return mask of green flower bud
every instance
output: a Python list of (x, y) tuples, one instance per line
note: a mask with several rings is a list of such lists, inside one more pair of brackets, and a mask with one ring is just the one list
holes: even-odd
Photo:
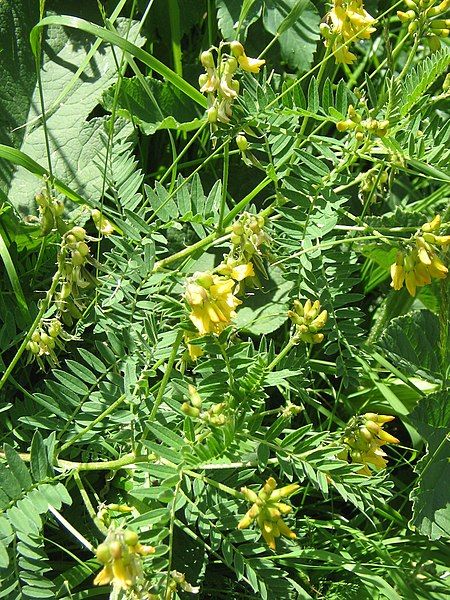
[(75, 237), (77, 241), (82, 241), (85, 239), (86, 235), (86, 231), (83, 227), (77, 226), (76, 226), (71, 229), (70, 233)]
[(74, 266), (79, 266), (83, 265), (85, 261), (85, 257), (77, 250), (76, 250), (72, 253), (72, 257), (71, 261)]
[(244, 135), (240, 134), (236, 136), (236, 142), (237, 146), (241, 152), (245, 152), (248, 148), (248, 142), (247, 138)]
[(207, 50), (202, 52), (200, 58), (202, 65), (206, 68), (214, 68), (215, 65), (213, 55), (211, 51)]
[(88, 256), (90, 251), (88, 246), (85, 242), (81, 241), (79, 242), (78, 242), (76, 247), (78, 251), (81, 255), (85, 257)]
[(124, 541), (126, 545), (130, 546), (134, 546), (138, 543), (139, 539), (138, 534), (134, 531), (130, 530), (126, 530), (124, 533)]
[(111, 554), (110, 550), (109, 545), (105, 543), (101, 543), (97, 548), (95, 553), (97, 558), (102, 564), (106, 564), (111, 558)]

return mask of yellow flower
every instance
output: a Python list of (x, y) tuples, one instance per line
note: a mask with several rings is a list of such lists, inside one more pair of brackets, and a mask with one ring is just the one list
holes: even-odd
[(230, 324), (232, 319), (236, 316), (235, 308), (242, 302), (234, 296), (235, 281), (231, 279), (207, 272), (197, 272), (189, 279), (186, 287), (185, 298), (191, 308), (191, 312), (189, 317), (201, 335), (212, 333), (219, 333)]
[(259, 73), (260, 69), (265, 63), (265, 59), (256, 59), (247, 57), (245, 54), (238, 58), (239, 66), (240, 64), (241, 68), (248, 72), (255, 73)]
[(99, 545), (96, 550), (96, 554), (98, 561), (104, 565), (103, 569), (98, 573), (94, 580), (94, 585), (106, 585), (111, 583), (116, 590), (127, 590), (134, 586), (137, 581), (142, 575), (142, 557), (154, 553), (155, 549), (153, 547), (140, 544), (137, 533), (131, 530), (111, 529), (108, 534), (104, 542)]
[(356, 58), (354, 54), (350, 52), (345, 44), (350, 40), (369, 39), (371, 34), (376, 30), (372, 25), (376, 20), (364, 9), (362, 0), (334, 0), (334, 6), (327, 16), (331, 26), (327, 28), (322, 28), (322, 33), (326, 36), (328, 40), (332, 40), (332, 47), (336, 62), (341, 63), (349, 64), (353, 63)]
[(390, 271), (392, 280), (391, 285), (395, 290), (399, 290), (403, 287), (404, 281), (404, 266), (403, 268), (404, 260), (403, 253), (398, 251), (395, 263), (391, 265)]
[(265, 63), (265, 59), (256, 59), (247, 57), (247, 56), (241, 43), (237, 41), (233, 41), (230, 45), (231, 50), (233, 54), (237, 59), (242, 69), (248, 72), (255, 73), (259, 73), (260, 69)]
[(301, 487), (297, 484), (290, 484), (276, 490), (276, 480), (271, 476), (266, 482), (258, 493), (246, 487), (241, 488), (241, 491), (247, 500), (253, 503), (251, 507), (240, 521), (238, 525), (238, 529), (243, 529), (247, 528), (256, 520), (265, 541), (272, 550), (276, 550), (276, 538), (283, 536), (293, 540), (297, 537), (295, 533), (289, 529), (282, 519), (282, 515), (288, 514), (293, 509), (289, 505), (279, 501), (288, 497)]
[(399, 443), (399, 440), (382, 429), (384, 424), (394, 419), (394, 417), (389, 415), (380, 415), (373, 413), (368, 413), (351, 419), (343, 434), (342, 441), (346, 447), (342, 459), (348, 455), (351, 459), (352, 463), (360, 463), (363, 465), (359, 473), (370, 476), (371, 472), (368, 465), (372, 465), (379, 469), (385, 468), (387, 464), (386, 453), (380, 448), (386, 444), (394, 444)]

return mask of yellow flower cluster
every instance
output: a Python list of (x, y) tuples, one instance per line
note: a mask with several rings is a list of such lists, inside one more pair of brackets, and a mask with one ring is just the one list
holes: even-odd
[(232, 278), (225, 277), (209, 272), (196, 272), (193, 276), (188, 279), (185, 292), (184, 297), (191, 309), (189, 317), (192, 322), (197, 329), (200, 335), (211, 333), (219, 334), (224, 328), (228, 326), (236, 315), (235, 308), (242, 303), (234, 294), (236, 283)]
[(268, 243), (269, 239), (263, 228), (265, 221), (263, 216), (244, 212), (238, 220), (232, 225), (231, 242), (232, 246), (231, 251), (222, 261), (216, 270), (221, 274), (232, 278), (239, 283), (245, 279), (250, 278), (258, 285), (258, 281), (254, 269), (253, 263), (256, 262), (261, 266), (260, 260), (261, 254), (261, 245)]
[(328, 314), (327, 310), (321, 310), (321, 305), (319, 299), (312, 303), (309, 299), (303, 304), (298, 300), (294, 300), (294, 310), (288, 311), (288, 315), (296, 327), (295, 337), (300, 340), (313, 344), (322, 342), (324, 338), (324, 334), (319, 332), (325, 325), (328, 318)]
[(347, 113), (347, 117), (345, 120), (337, 122), (336, 126), (339, 132), (353, 131), (355, 132), (355, 136), (358, 141), (363, 141), (366, 137), (366, 136), (371, 134), (377, 137), (383, 137), (387, 134), (390, 124), (389, 120), (385, 119), (378, 120), (373, 118), (363, 119), (361, 115), (356, 110), (353, 105), (349, 105)]
[(276, 547), (276, 538), (282, 536), (292, 539), (296, 539), (296, 534), (290, 530), (281, 517), (291, 512), (292, 507), (281, 500), (290, 496), (300, 487), (298, 484), (292, 484), (276, 489), (277, 484), (274, 478), (270, 477), (263, 486), (261, 490), (257, 493), (246, 487), (241, 488), (241, 491), (247, 500), (252, 503), (251, 507), (240, 521), (238, 525), (238, 529), (246, 529), (256, 520), (265, 541), (273, 551)]
[(258, 285), (258, 280), (254, 270), (253, 262), (258, 261), (261, 267), (261, 245), (268, 241), (268, 237), (263, 230), (264, 218), (259, 215), (254, 215), (245, 212), (232, 226), (231, 243), (231, 251), (223, 257), (222, 261), (213, 271), (197, 272), (187, 280), (184, 297), (191, 310), (189, 317), (198, 332), (185, 331), (184, 338), (190, 358), (195, 361), (203, 352), (200, 346), (190, 343), (194, 338), (211, 333), (218, 334), (231, 324), (232, 320), (236, 315), (236, 309), (242, 302), (237, 297), (237, 293), (242, 292), (243, 280), (250, 279), (254, 285)]
[(142, 575), (142, 557), (155, 553), (155, 548), (141, 544), (137, 533), (131, 530), (111, 529), (104, 542), (97, 547), (96, 552), (97, 559), (104, 565), (103, 569), (98, 573), (94, 580), (94, 585), (106, 585), (111, 583), (116, 590), (127, 590), (133, 587)]
[(361, 463), (363, 466), (359, 472), (362, 474), (370, 476), (371, 472), (368, 465), (373, 465), (378, 469), (382, 469), (386, 467), (387, 462), (385, 458), (386, 454), (381, 448), (385, 444), (394, 444), (399, 443), (399, 440), (382, 429), (384, 424), (393, 420), (394, 416), (380, 415), (373, 413), (367, 413), (361, 416), (353, 417), (346, 428), (342, 440), (347, 449), (338, 457), (346, 459), (349, 456), (354, 463)]
[(210, 123), (229, 123), (232, 113), (232, 104), (238, 96), (240, 87), (239, 82), (234, 77), (239, 67), (245, 71), (257, 74), (265, 61), (247, 57), (241, 42), (234, 41), (229, 44), (232, 55), (222, 54), (222, 47), (227, 43), (222, 43), (218, 51), (217, 65), (211, 49), (201, 53), (201, 60), (206, 72), (199, 77), (200, 92), (207, 94), (208, 102), (208, 108), (207, 113)]
[(326, 40), (326, 45), (330, 44), (332, 48), (333, 54), (337, 63), (352, 64), (356, 59), (356, 55), (349, 51), (348, 46), (349, 42), (364, 39), (369, 39), (371, 34), (376, 30), (371, 26), (375, 23), (375, 19), (364, 9), (362, 0), (334, 0), (334, 4), (332, 9), (327, 16), (327, 23), (321, 24), (321, 32)]
[(222, 402), (215, 404), (207, 410), (201, 410), (203, 402), (197, 390), (193, 385), (189, 384), (188, 388), (189, 396), (189, 402), (184, 402), (181, 407), (181, 410), (187, 415), (193, 418), (198, 418), (206, 423), (217, 427), (224, 425), (227, 421), (227, 417), (225, 413), (226, 409), (226, 403)]
[(415, 246), (410, 252), (406, 253), (398, 251), (395, 263), (392, 264), (390, 269), (392, 281), (390, 286), (399, 291), (405, 283), (407, 289), (411, 296), (415, 296), (418, 287), (430, 284), (433, 278), (442, 279), (446, 277), (448, 273), (448, 269), (436, 254), (437, 247), (441, 247), (445, 251), (450, 244), (450, 235), (442, 236), (436, 234), (440, 228), (441, 220), (438, 214), (432, 221), (423, 225), (420, 232), (414, 236)]
[(402, 22), (409, 23), (408, 30), (411, 34), (416, 31), (420, 34), (427, 31), (427, 40), (431, 50), (435, 51), (439, 49), (441, 44), (440, 39), (448, 37), (450, 33), (450, 19), (444, 19), (440, 18), (450, 7), (450, 0), (444, 0), (440, 2), (437, 0), (404, 0), (409, 10), (405, 11), (397, 11), (397, 15)]

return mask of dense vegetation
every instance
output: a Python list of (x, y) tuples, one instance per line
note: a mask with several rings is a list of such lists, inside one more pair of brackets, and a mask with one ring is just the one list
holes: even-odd
[(3, 0), (0, 4), (0, 378), (0, 599), (58, 598), (211, 599), (441, 599), (449, 595), (449, 341), (450, 153), (449, 0), (333, 0), (129, 0), (101, 1)]

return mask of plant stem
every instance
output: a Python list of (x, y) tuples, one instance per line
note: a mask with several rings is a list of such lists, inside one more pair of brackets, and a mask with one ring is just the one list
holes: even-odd
[(223, 170), (222, 187), (222, 193), (218, 224), (217, 225), (217, 233), (220, 234), (223, 229), (223, 223), (226, 205), (227, 192), (228, 188), (229, 166), (229, 139), (224, 146)]
[(150, 414), (147, 420), (146, 425), (141, 438), (141, 442), (145, 440), (149, 431), (149, 425), (155, 420), (157, 412), (162, 401), (166, 387), (170, 377), (176, 358), (179, 347), (183, 337), (183, 330), (179, 329), (171, 351), (165, 372), (161, 381), (157, 395)]
[(113, 412), (119, 406), (124, 402), (126, 398), (126, 394), (122, 394), (117, 400), (106, 409), (95, 419), (87, 426), (81, 431), (71, 438), (64, 444), (61, 447), (60, 451), (62, 452), (66, 450), (90, 431), (100, 422), (106, 417)]
[(289, 341), (286, 345), (281, 351), (266, 368), (267, 371), (272, 371), (275, 367), (290, 351), (298, 342), (298, 340), (294, 334), (289, 340)]

